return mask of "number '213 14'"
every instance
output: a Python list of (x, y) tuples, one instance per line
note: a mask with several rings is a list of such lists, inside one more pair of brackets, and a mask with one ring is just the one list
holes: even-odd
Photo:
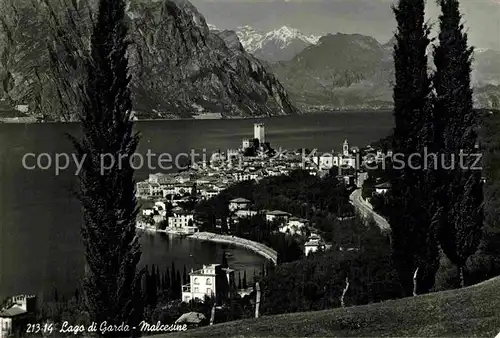
[(38, 323), (34, 324), (27, 324), (27, 328), (26, 333), (34, 333), (32, 334), (41, 333), (52, 333), (53, 331), (53, 324), (51, 323), (46, 323), (42, 325)]

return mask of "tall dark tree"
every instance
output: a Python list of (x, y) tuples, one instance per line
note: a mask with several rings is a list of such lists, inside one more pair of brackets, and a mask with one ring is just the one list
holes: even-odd
[(476, 252), (481, 238), (483, 222), (483, 212), (482, 207), (483, 197), (481, 177), (481, 171), (472, 169), (476, 156), (463, 156), (461, 161), (459, 155), (462, 150), (464, 154), (471, 154), (477, 152), (475, 148), (478, 141), (476, 130), (478, 126), (478, 114), (473, 108), (471, 81), (471, 69), (473, 49), (468, 46), (468, 37), (461, 22), (462, 18), (460, 13), (458, 0), (439, 0), (441, 9), (439, 43), (434, 52), (434, 60), (436, 67), (436, 71), (434, 75), (434, 84), (436, 92), (435, 113), (436, 142), (439, 150), (446, 157), (448, 164), (445, 168), (438, 168), (438, 178), (442, 185), (436, 200), (439, 205), (439, 241), (444, 252), (447, 256), (457, 267), (461, 285), (465, 285), (463, 269), (468, 258)]
[(83, 224), (81, 233), (86, 252), (86, 271), (84, 283), (86, 306), (93, 321), (119, 325), (122, 321), (134, 326), (141, 320), (143, 312), (140, 291), (141, 273), (136, 272), (141, 253), (135, 226), (138, 211), (135, 193), (134, 171), (129, 160), (136, 149), (139, 141), (139, 136), (133, 132), (133, 124), (131, 120), (132, 104), (129, 83), (127, 51), (127, 25), (125, 19), (125, 1), (121, 0), (108, 1), (100, 0), (91, 38), (91, 56), (86, 65), (88, 81), (85, 85), (80, 118), (83, 134), (82, 141), (72, 138), (79, 159), (83, 160), (83, 167), (80, 174), (78, 194), (83, 208)]
[(224, 251), (222, 257), (221, 268), (228, 268), (229, 266), (228, 262), (227, 257), (226, 251)]
[(155, 307), (157, 303), (158, 298), (157, 289), (157, 285), (156, 270), (154, 265), (153, 264), (151, 274), (148, 274), (146, 282), (146, 296), (147, 304), (152, 307)]
[(174, 291), (175, 297), (175, 299), (180, 299), (182, 294), (182, 289), (181, 291), (182, 286), (181, 275), (179, 269), (176, 274), (176, 282)]
[[(396, 43), (394, 49), (395, 79), (393, 98), (394, 98), (394, 108), (395, 126), (393, 138), (393, 149), (395, 153), (404, 155), (404, 165), (397, 163), (393, 166), (391, 177), (392, 188), (389, 197), (390, 209), (389, 222), (392, 230), (393, 260), (400, 277), (400, 281), (407, 294), (411, 295), (413, 291), (413, 275), (418, 267), (418, 293), (428, 292), (434, 284), (434, 277), (438, 267), (438, 250), (431, 215), (431, 207), (428, 196), (433, 190), (431, 175), (424, 169), (423, 156), (425, 147), (430, 146), (432, 139), (432, 120), (431, 81), (428, 75), (427, 56), (426, 52), (429, 45), (429, 28), (425, 22), (425, 0), (400, 0), (393, 8), (397, 22)], [(416, 156), (411, 154), (421, 154)]]
[(247, 278), (246, 271), (245, 269), (244, 274), (242, 284), (243, 289), (246, 289), (247, 287)]
[(165, 273), (165, 279), (164, 288), (166, 289), (170, 289), (171, 287), (171, 278), (170, 274), (169, 269), (168, 267)]
[(156, 281), (157, 291), (162, 290), (162, 280), (160, 271), (158, 266), (156, 266)]
[(187, 276), (186, 266), (184, 264), (183, 271), (183, 284), (187, 284), (188, 282), (188, 276), (187, 278), (188, 274)]
[(170, 273), (170, 281), (172, 293), (172, 295), (175, 295), (176, 286), (177, 286), (176, 278), (176, 274), (175, 263), (172, 261)]

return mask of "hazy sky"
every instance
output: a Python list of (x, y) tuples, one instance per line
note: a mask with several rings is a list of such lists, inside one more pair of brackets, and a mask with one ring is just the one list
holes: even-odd
[[(215, 25), (223, 29), (233, 29), (239, 26), (248, 25), (260, 30), (267, 31), (286, 25), (299, 29), (305, 33), (312, 34), (321, 34), (341, 32), (346, 33), (358, 33), (372, 36), (383, 43), (389, 40), (395, 29), (395, 21), (390, 7), (394, 0), (190, 0), (206, 18), (207, 22)], [(480, 48), (492, 48), (500, 51), (500, 0), (461, 0), (461, 6), (465, 24), (468, 29), (471, 43)], [(427, 11), (430, 22), (437, 22), (439, 11), (435, 0), (428, 0)]]

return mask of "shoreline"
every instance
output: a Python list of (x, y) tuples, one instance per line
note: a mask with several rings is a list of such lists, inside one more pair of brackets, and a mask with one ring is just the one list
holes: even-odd
[(258, 254), (267, 259), (272, 260), (277, 265), (277, 252), (261, 243), (256, 242), (234, 236), (222, 235), (206, 232), (198, 232), (187, 237), (198, 240), (204, 240), (214, 242), (216, 243), (231, 244), (250, 250)]
[[(280, 117), (312, 115), (317, 114), (325, 113), (329, 114), (334, 113), (345, 113), (368, 112), (391, 111), (387, 108), (348, 108), (340, 109), (330, 107), (322, 109), (303, 110), (294, 115), (291, 114), (277, 115), (233, 116), (224, 116), (220, 117), (206, 116), (194, 116), (189, 118), (176, 116), (159, 118), (149, 118), (133, 120), (134, 123), (141, 122), (168, 121), (190, 121), (213, 120), (221, 121), (222, 120), (242, 120), (263, 119)], [(72, 121), (36, 121), (35, 117), (27, 116), (21, 116), (17, 117), (0, 118), (0, 124), (77, 124), (81, 122), (76, 120)]]

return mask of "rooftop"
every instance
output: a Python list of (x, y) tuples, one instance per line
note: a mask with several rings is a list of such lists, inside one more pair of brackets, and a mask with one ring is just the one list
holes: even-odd
[(231, 200), (230, 199), (230, 203), (248, 203), (251, 201), (244, 198), (236, 198)]
[[(215, 271), (218, 266), (220, 266), (220, 264), (212, 264), (208, 265), (203, 265), (203, 268), (196, 270), (192, 270), (189, 274), (189, 275), (208, 276), (213, 276), (215, 275)], [(206, 270), (211, 270), (214, 272), (210, 273), (206, 273)]]
[(290, 214), (284, 211), (276, 210), (272, 211), (270, 211), (266, 213), (266, 215), (283, 216), (290, 216)]
[(28, 311), (26, 311), (18, 306), (17, 305), (13, 305), (13, 306), (7, 309), (0, 311), (0, 317), (12, 317), (26, 313)]
[(309, 222), (309, 220), (297, 217), (292, 217), (288, 220), (292, 221), (307, 222)]
[(194, 312), (190, 312), (182, 315), (175, 321), (175, 324), (197, 324), (206, 319), (206, 318), (202, 313)]
[(304, 244), (306, 245), (304, 246), (319, 246), (324, 245), (320, 240), (316, 240), (316, 239), (314, 240), (310, 240)]

